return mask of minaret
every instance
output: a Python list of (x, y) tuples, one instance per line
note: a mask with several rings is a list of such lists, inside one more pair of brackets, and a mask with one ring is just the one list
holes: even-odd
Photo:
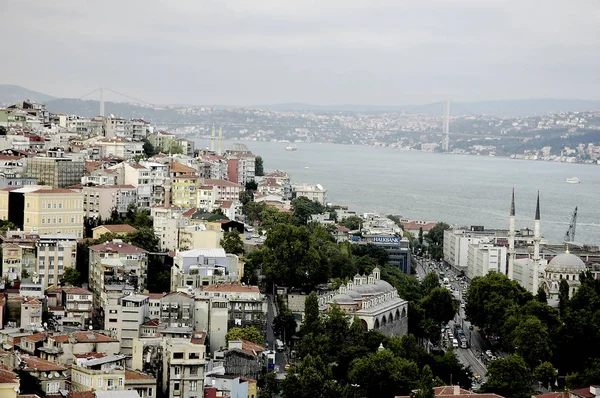
[(215, 146), (214, 142), (216, 138), (215, 133), (215, 131), (214, 122), (212, 127), (211, 144), (211, 151), (213, 154), (215, 150)]
[(539, 192), (538, 190), (537, 201), (535, 218), (534, 231), (534, 248), (533, 269), (533, 294), (537, 294), (537, 291), (539, 287), (539, 276), (540, 254), (540, 242), (541, 238), (540, 231), (540, 209)]
[(222, 127), (219, 128), (218, 146), (218, 151), (217, 155), (220, 156), (222, 156), (222, 137), (223, 139), (222, 132)]
[(514, 263), (515, 255), (515, 202), (514, 189), (513, 187), (509, 223), (509, 228), (508, 239), (509, 243), (508, 254), (508, 266), (507, 275), (510, 280), (513, 280)]

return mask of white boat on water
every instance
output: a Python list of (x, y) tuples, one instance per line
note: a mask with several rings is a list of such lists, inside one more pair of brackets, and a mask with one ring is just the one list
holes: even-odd
[(580, 179), (576, 177), (570, 177), (572, 178), (567, 178), (566, 181), (568, 183), (574, 184), (578, 184), (581, 183)]
[(290, 145), (286, 147), (285, 148), (286, 151), (297, 151), (297, 150), (296, 146), (292, 144), (293, 145)]

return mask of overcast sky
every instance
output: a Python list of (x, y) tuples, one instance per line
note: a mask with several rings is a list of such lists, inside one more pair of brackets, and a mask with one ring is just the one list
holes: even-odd
[(600, 99), (600, 3), (596, 0), (414, 0), (75, 0), (1, 0), (0, 83), (16, 84), (55, 96), (78, 97), (102, 85), (155, 104), (175, 103), (249, 105), (294, 102), (321, 104), (415, 104), (439, 101), (446, 98), (457, 101), (533, 98)]

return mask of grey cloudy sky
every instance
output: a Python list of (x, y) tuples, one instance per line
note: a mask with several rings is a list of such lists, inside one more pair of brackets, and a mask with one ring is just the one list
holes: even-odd
[(325, 104), (405, 104), (435, 102), (445, 98), (461, 101), (525, 98), (561, 98), (598, 99), (600, 95), (600, 5), (597, 0), (290, 0), (2, 0), (0, 59), (1, 82), (16, 84), (57, 96), (78, 97), (101, 85), (153, 103), (225, 104), (240, 105), (298, 102)]

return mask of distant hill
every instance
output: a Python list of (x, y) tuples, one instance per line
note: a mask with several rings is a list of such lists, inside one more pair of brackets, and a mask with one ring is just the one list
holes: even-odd
[[(600, 111), (600, 100), (531, 99), (524, 100), (509, 100), (466, 102), (451, 102), (450, 110), (453, 116), (466, 115), (525, 116), (548, 114), (563, 111)], [(441, 115), (443, 111), (443, 102), (429, 104), (413, 105), (359, 105), (345, 104), (321, 105), (298, 103), (288, 103), (252, 106), (245, 107), (252, 109), (265, 109), (279, 111), (312, 112), (322, 113), (343, 112), (359, 112), (368, 113), (397, 112), (416, 113), (428, 115)], [(27, 99), (45, 103), (51, 112), (73, 114), (90, 117), (95, 116), (99, 113), (99, 101), (62, 98), (58, 98), (31, 90), (15, 85), (0, 85), (0, 105), (9, 105)], [(126, 118), (142, 118), (155, 123), (191, 122), (198, 119), (192, 116), (187, 117), (180, 114), (174, 109), (163, 109), (118, 102), (105, 102), (105, 114), (118, 116)], [(242, 108), (217, 105), (207, 107), (225, 111), (229, 109)], [(192, 104), (184, 107), (193, 107)]]
[(7, 84), (0, 84), (0, 104), (5, 105), (11, 105), (24, 100), (29, 99), (37, 102), (44, 103), (51, 100), (55, 99), (55, 97), (42, 93), (30, 90), (20, 86)]
[[(456, 116), (461, 115), (480, 115), (484, 114), (498, 116), (528, 116), (570, 111), (600, 111), (600, 100), (575, 100), (553, 99), (527, 99), (525, 100), (509, 100), (466, 102), (451, 102), (450, 106), (451, 114)], [(278, 111), (317, 112), (396, 112), (417, 113), (431, 115), (441, 115), (443, 111), (443, 102), (429, 104), (389, 106), (390, 105), (353, 105), (349, 104), (331, 105), (317, 105), (298, 103), (290, 103), (256, 106), (251, 108), (274, 110)]]

